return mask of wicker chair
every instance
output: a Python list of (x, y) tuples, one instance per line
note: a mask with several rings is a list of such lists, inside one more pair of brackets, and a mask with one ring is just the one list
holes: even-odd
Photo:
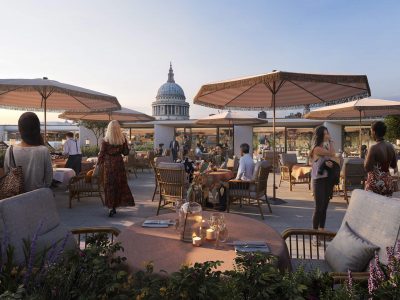
[(100, 197), (102, 203), (104, 206), (104, 201), (102, 195), (103, 190), (102, 189), (102, 168), (97, 166), (94, 170), (93, 174), (90, 178), (84, 174), (72, 177), (69, 182), (68, 188), (69, 192), (69, 208), (72, 208), (72, 201), (75, 197), (79, 203), (81, 198), (90, 197)]
[[(270, 161), (271, 165), (273, 164), (274, 152), (271, 150), (264, 150), (262, 154), (264, 160)], [(275, 162), (273, 166), (272, 170), (275, 171), (279, 169), (279, 154), (278, 149), (275, 153)]]
[(239, 160), (236, 155), (232, 158), (233, 159), (229, 158), (226, 165), (226, 168), (230, 170), (235, 174), (236, 174), (239, 166)]
[(112, 242), (110, 243), (114, 243), (115, 238), (120, 234), (120, 230), (116, 228), (112, 227), (80, 227), (82, 228), (77, 228), (71, 229), (71, 233), (72, 233), (80, 249), (85, 249), (87, 246), (87, 242), (88, 238), (95, 235), (96, 234), (103, 233), (107, 233), (108, 239)]
[(175, 204), (176, 200), (183, 199), (185, 195), (186, 171), (185, 173), (184, 165), (179, 163), (159, 163), (156, 167), (156, 172), (160, 195), (159, 203), (157, 211), (158, 216), (160, 209), (170, 204)]
[(129, 153), (129, 155), (125, 157), (124, 158), (125, 169), (128, 177), (129, 179), (129, 175), (132, 173), (134, 174), (137, 179), (136, 164), (137, 166), (136, 159), (136, 154), (134, 153)]
[(342, 185), (344, 196), (344, 198), (348, 204), (349, 203), (348, 192), (357, 189), (364, 189), (366, 178), (366, 172), (364, 166), (364, 159), (358, 158), (348, 158), (344, 160), (341, 172), (342, 181)]
[[(378, 254), (381, 262), (387, 264), (388, 259), (385, 247), (394, 246), (399, 237), (400, 223), (400, 201), (362, 190), (354, 190), (352, 194), (350, 203), (342, 222), (340, 231), (347, 223), (352, 230), (360, 237), (379, 247)], [(308, 272), (317, 268), (322, 271), (331, 272), (331, 274), (337, 282), (347, 280), (348, 273), (335, 273), (324, 259), (325, 255), (325, 251), (333, 239), (337, 234), (333, 232), (313, 230), (309, 229), (287, 229), (281, 234), (287, 245), (292, 263), (292, 268), (295, 269), (302, 265)], [(369, 272), (352, 272), (353, 279), (358, 280), (367, 280)], [(311, 241), (314, 236), (320, 242), (320, 246), (313, 245)]]
[(272, 213), (272, 210), (266, 194), (268, 177), (272, 167), (270, 163), (266, 161), (261, 161), (256, 164), (254, 171), (253, 177), (253, 181), (229, 180), (228, 196), (227, 207), (227, 212), (229, 213), (231, 204), (238, 200), (240, 206), (245, 205), (258, 206), (262, 220), (264, 216), (262, 209), (260, 198), (265, 197), (265, 201), (267, 202), (270, 213)]
[(294, 153), (284, 153), (280, 155), (279, 164), (280, 162), (280, 178), (279, 187), (280, 187), (282, 182), (288, 182), (289, 184), (290, 191), (294, 190), (293, 189), (293, 186), (297, 184), (307, 184), (310, 191), (311, 187), (311, 179), (310, 174), (300, 177), (298, 179), (293, 176), (292, 174), (292, 170), (294, 165), (298, 164), (297, 157), (298, 156)]
[(159, 193), (158, 177), (156, 168), (161, 162), (172, 163), (173, 163), (172, 156), (161, 156), (159, 157), (155, 157), (153, 160), (152, 166), (154, 171), (155, 181), (155, 186), (153, 194), (152, 201), (154, 201), (155, 197), (155, 195)]

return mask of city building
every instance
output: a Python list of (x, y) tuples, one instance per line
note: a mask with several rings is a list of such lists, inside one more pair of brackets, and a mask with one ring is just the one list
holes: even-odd
[(172, 64), (170, 65), (167, 82), (162, 85), (158, 90), (157, 94), (156, 99), (152, 104), (152, 115), (158, 120), (189, 120), (189, 104), (185, 101), (186, 99), (184, 92), (181, 86), (175, 82), (173, 73)]

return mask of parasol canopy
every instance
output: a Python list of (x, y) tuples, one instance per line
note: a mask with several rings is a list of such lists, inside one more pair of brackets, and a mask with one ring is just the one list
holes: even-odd
[[(201, 87), (194, 99), (195, 104), (221, 109), (273, 110), (273, 135), (275, 141), (275, 121), (276, 117), (275, 112), (276, 108), (293, 108), (305, 106), (324, 105), (330, 103), (337, 103), (350, 101), (354, 99), (371, 96), (367, 75), (337, 75), (317, 74), (297, 73), (273, 70), (273, 72), (259, 75), (206, 84)], [(273, 182), (273, 197), (275, 200), (276, 189), (274, 171)], [(275, 148), (274, 146), (273, 164), (275, 167)]]
[(124, 107), (120, 110), (105, 112), (73, 112), (67, 111), (57, 116), (62, 119), (73, 120), (80, 120), (101, 121), (107, 121), (116, 120), (120, 122), (142, 122), (151, 121), (155, 120), (155, 118), (135, 110), (129, 109)]
[(400, 101), (393, 101), (389, 100), (366, 98), (361, 99), (345, 103), (335, 105), (331, 105), (316, 109), (312, 111), (305, 115), (305, 118), (312, 119), (338, 119), (359, 118), (382, 117), (387, 115), (396, 114), (400, 114)]
[(72, 85), (71, 85), (48, 79), (45, 77), (42, 79), (0, 79), (0, 107), (11, 109), (32, 110), (36, 111), (40, 110), (44, 111), (45, 134), (44, 138), (46, 139), (47, 130), (46, 123), (46, 115), (47, 111), (61, 111), (65, 110), (76, 111), (106, 111), (122, 109), (116, 97), (95, 91)]
[(312, 119), (338, 119), (359, 118), (359, 138), (360, 142), (359, 149), (361, 155), (362, 137), (362, 118), (379, 117), (390, 115), (400, 114), (400, 101), (395, 101), (379, 99), (364, 98), (361, 99), (345, 103), (323, 107), (314, 110), (305, 115), (305, 118)]
[(197, 120), (195, 124), (202, 125), (209, 125), (222, 126), (243, 125), (247, 125), (267, 123), (267, 120), (253, 117), (247, 115), (240, 112), (228, 111), (213, 115)]

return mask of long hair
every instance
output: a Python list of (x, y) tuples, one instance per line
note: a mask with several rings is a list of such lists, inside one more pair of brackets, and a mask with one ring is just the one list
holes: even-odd
[(115, 120), (112, 120), (108, 125), (107, 130), (105, 136), (105, 141), (112, 145), (122, 145), (125, 141), (126, 140), (125, 137), (122, 132), (119, 122)]
[(324, 138), (325, 130), (329, 130), (326, 127), (321, 125), (314, 129), (311, 145), (310, 157), (312, 154), (314, 150), (314, 148), (322, 145), (324, 141)]
[(20, 117), (18, 121), (18, 127), (21, 138), (25, 143), (31, 146), (37, 146), (44, 145), (44, 141), (42, 136), (40, 132), (40, 122), (38, 117), (35, 113), (31, 112), (24, 112)]

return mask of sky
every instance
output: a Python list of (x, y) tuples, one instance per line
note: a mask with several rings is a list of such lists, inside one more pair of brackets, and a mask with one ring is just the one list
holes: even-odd
[[(0, 19), (0, 78), (40, 78), (45, 76), (51, 79), (88, 88), (116, 96), (122, 106), (151, 114), (151, 104), (155, 99), (158, 88), (166, 81), (170, 60), (173, 65), (176, 82), (181, 85), (191, 106), (190, 111), (191, 118), (203, 117), (216, 111), (193, 104), (192, 100), (202, 84), (220, 80), (269, 72), (275, 70), (315, 73), (368, 74), (372, 97), (400, 99), (400, 5), (400, 1), (346, 0), (258, 0), (250, 1), (228, 0), (158, 0), (136, 1), (132, 0), (106, 1), (101, 0), (13, 1), (0, 0), (2, 15)], [(15, 124), (22, 112), (0, 109), (0, 124)], [(57, 120), (57, 113), (48, 115), (50, 120)]]

